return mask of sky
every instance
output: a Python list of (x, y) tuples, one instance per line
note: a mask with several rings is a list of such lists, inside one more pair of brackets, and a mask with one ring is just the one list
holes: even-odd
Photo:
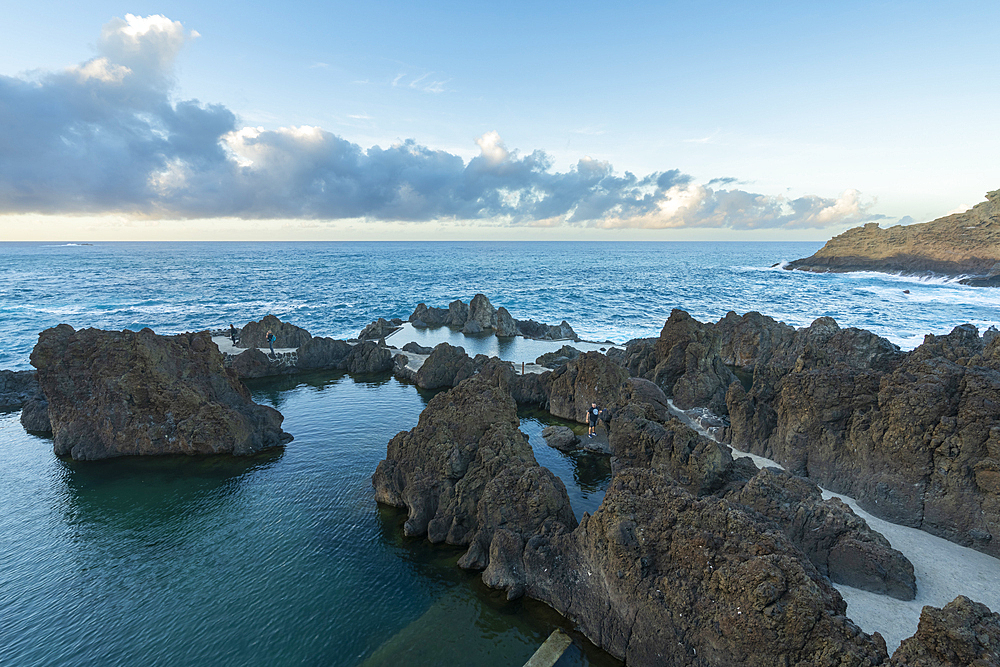
[(822, 240), (865, 222), (893, 225), (924, 221), (971, 207), (1000, 184), (1000, 52), (998, 3), (850, 2), (465, 3), (313, 2), (35, 2), (6, 8), (0, 66), (0, 240), (344, 240), (366, 239), (680, 240)]

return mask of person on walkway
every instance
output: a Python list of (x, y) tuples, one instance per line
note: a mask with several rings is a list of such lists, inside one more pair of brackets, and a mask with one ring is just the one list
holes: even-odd
[(273, 345), (276, 339), (276, 337), (271, 330), (268, 330), (266, 336), (266, 340), (269, 346), (270, 352), (270, 356), (275, 356)]
[(237, 342), (237, 333), (233, 324), (231, 322), (230, 327), (230, 335), (233, 345), (235, 346)]
[(589, 428), (588, 433), (588, 437), (591, 438), (595, 437), (597, 424), (600, 413), (600, 409), (598, 408), (596, 403), (592, 403), (591, 407), (588, 411), (587, 415)]

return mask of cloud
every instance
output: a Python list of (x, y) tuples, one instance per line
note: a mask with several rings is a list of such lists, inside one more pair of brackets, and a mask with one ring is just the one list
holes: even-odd
[[(525, 155), (506, 146), (498, 132), (489, 130), (475, 140), (480, 152), (470, 160), (408, 140), (386, 147), (362, 147), (318, 127), (244, 128), (226, 106), (173, 100), (175, 59), (186, 42), (198, 35), (164, 16), (127, 16), (104, 25), (95, 57), (79, 66), (44, 74), (32, 80), (0, 76), (0, 213), (120, 214), (152, 220), (163, 218), (216, 218), (326, 220), (357, 218), (388, 221), (456, 220), (474, 224), (542, 226), (792, 228), (837, 226), (881, 218), (870, 213), (873, 203), (851, 189), (832, 200), (813, 196), (791, 199), (724, 188), (739, 182), (728, 176), (700, 185), (677, 168), (640, 175), (617, 171), (609, 162), (585, 157), (565, 172), (553, 171), (553, 159), (541, 149)], [(401, 73), (392, 84), (422, 90), (444, 87), (428, 73), (407, 83)]]

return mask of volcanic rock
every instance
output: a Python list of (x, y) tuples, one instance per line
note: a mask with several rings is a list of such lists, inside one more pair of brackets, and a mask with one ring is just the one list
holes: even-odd
[(423, 303), (419, 303), (411, 315), (408, 320), (416, 326), (417, 321), (421, 322), (428, 327), (439, 327), (445, 325), (447, 316), (449, 312), (447, 309), (432, 307), (428, 307)]
[(495, 335), (498, 337), (513, 337), (517, 335), (517, 325), (514, 319), (507, 310), (507, 309), (501, 306), (496, 310), (496, 316)]
[(495, 535), (484, 582), (544, 601), (576, 624), (593, 642), (630, 665), (705, 666), (841, 665), (845, 666), (879, 665), (886, 660), (884, 644), (861, 631), (845, 617), (846, 605), (838, 593), (786, 537), (723, 500), (710, 497), (699, 499), (652, 470), (628, 469), (616, 473), (598, 510), (571, 533), (537, 534), (527, 539), (500, 531)]
[(469, 306), (460, 300), (455, 300), (449, 304), (448, 313), (445, 318), (444, 323), (455, 328), (462, 328), (468, 319), (469, 310)]
[(302, 370), (314, 370), (344, 368), (346, 364), (346, 358), (351, 354), (352, 346), (345, 341), (324, 337), (313, 337), (298, 348), (296, 366)]
[(349, 373), (366, 374), (384, 373), (393, 369), (393, 355), (390, 350), (372, 341), (362, 341), (353, 347), (344, 359), (343, 363), (344, 367)]
[(497, 381), (498, 376), (480, 374), (431, 399), (413, 430), (396, 435), (388, 444), (386, 459), (379, 464), (372, 478), (378, 502), (409, 509), (403, 532), (410, 537), (426, 534), (430, 541), (470, 546), (458, 563), (464, 568), (486, 568), (494, 535), (500, 528), (524, 540), (542, 530), (555, 534), (575, 528), (576, 523), (563, 482), (546, 469), (538, 466), (526, 437), (518, 429), (515, 400)]
[(941, 609), (930, 606), (923, 607), (917, 631), (915, 635), (903, 641), (893, 655), (889, 664), (894, 667), (997, 667), (1000, 663), (1000, 614), (991, 611), (988, 607), (961, 595)]
[(24, 429), (31, 433), (51, 434), (52, 429), (48, 414), (48, 401), (40, 394), (35, 397), (25, 402), (21, 410), (20, 421)]
[(548, 368), (555, 368), (577, 358), (581, 353), (581, 351), (568, 345), (564, 345), (558, 351), (545, 353), (536, 358), (535, 363)]
[(485, 295), (481, 294), (476, 294), (471, 301), (469, 306), (468, 317), (465, 323), (466, 328), (471, 323), (476, 323), (481, 331), (492, 330), (495, 326), (497, 321), (496, 310)]
[(564, 426), (549, 425), (542, 430), (542, 435), (547, 445), (564, 452), (577, 449), (581, 439), (569, 428)]
[(20, 408), (28, 401), (37, 395), (39, 391), (39, 387), (35, 371), (20, 371), (0, 370), (0, 410), (11, 410)]
[(902, 225), (881, 229), (875, 221), (847, 231), (833, 238), (811, 257), (790, 262), (785, 268), (821, 272), (875, 271), (893, 273), (918, 274), (929, 273), (972, 276), (962, 282), (982, 286), (995, 286), (1000, 283), (1000, 271), (996, 268), (1000, 260), (1000, 190), (987, 193), (987, 200), (964, 212), (943, 217), (926, 223)]
[(518, 333), (523, 337), (528, 338), (542, 340), (568, 340), (579, 341), (580, 339), (569, 324), (564, 320), (558, 325), (548, 325), (539, 323), (531, 319), (526, 320), (515, 320)]
[(253, 321), (244, 326), (240, 331), (238, 347), (247, 347), (267, 348), (266, 334), (269, 330), (275, 335), (276, 339), (273, 346), (283, 348), (297, 348), (313, 337), (308, 331), (292, 324), (283, 322), (273, 315), (267, 315), (258, 322)]
[(282, 374), (281, 368), (274, 364), (268, 355), (254, 346), (230, 358), (227, 365), (239, 378), (256, 378)]
[(405, 344), (402, 348), (403, 351), (421, 355), (430, 355), (434, 348), (422, 346), (415, 342), (412, 341)]
[(38, 382), (47, 400), (55, 453), (79, 459), (96, 459), (127, 455), (230, 453), (244, 456), (291, 440), (291, 436), (280, 429), (282, 415), (272, 408), (252, 403), (249, 393), (233, 372), (224, 368), (222, 356), (207, 332), (160, 337), (150, 330), (113, 332), (94, 329), (76, 330), (65, 324), (42, 331), (30, 361), (38, 370)]
[(384, 338), (398, 330), (399, 326), (381, 317), (366, 326), (359, 335), (359, 340), (378, 340)]
[(618, 399), (621, 386), (629, 377), (626, 371), (599, 352), (587, 352), (551, 373), (547, 380), (549, 403), (548, 411), (555, 416), (582, 422), (586, 422), (586, 413), (594, 401), (601, 407), (612, 406)]
[(435, 347), (416, 374), (416, 384), (423, 389), (435, 389), (445, 387), (453, 387), (463, 380), (469, 378), (475, 373), (476, 367), (475, 363), (466, 353), (464, 348), (450, 345), (446, 342), (442, 342)]

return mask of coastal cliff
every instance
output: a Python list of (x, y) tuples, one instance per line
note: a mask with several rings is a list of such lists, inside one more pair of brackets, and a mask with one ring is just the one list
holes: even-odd
[(820, 272), (839, 272), (870, 271), (913, 274), (931, 273), (955, 276), (969, 276), (962, 283), (978, 286), (1000, 286), (1000, 189), (986, 194), (987, 200), (964, 212), (943, 217), (929, 222), (882, 229), (874, 222), (847, 231), (833, 238), (812, 256), (791, 262), (784, 268)]

